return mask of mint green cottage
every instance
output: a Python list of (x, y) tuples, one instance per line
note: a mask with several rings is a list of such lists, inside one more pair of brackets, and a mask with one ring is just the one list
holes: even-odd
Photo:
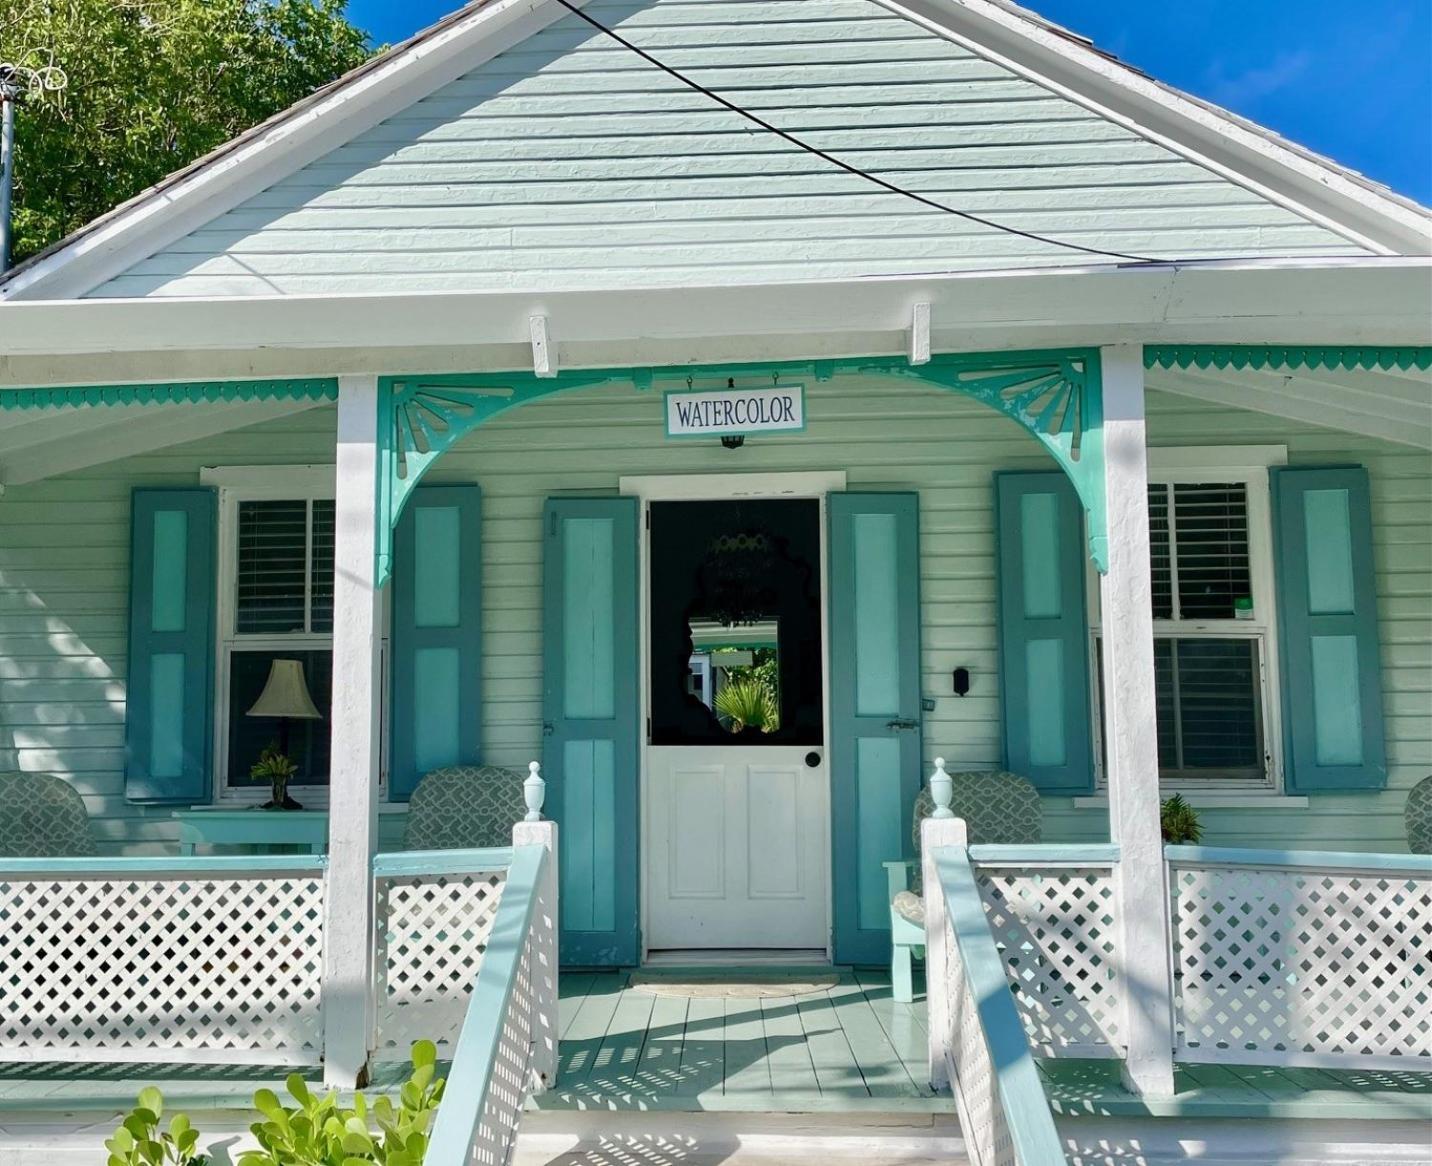
[[(57, 775), (79, 792), (102, 854), (298, 843), (329, 852), (331, 945), (368, 934), (370, 855), (400, 845), (408, 799), (425, 773), (448, 765), (541, 766), (558, 826), (564, 963), (632, 967), (660, 954), (774, 949), (841, 964), (885, 964), (891, 953), (886, 861), (910, 855), (913, 800), (939, 757), (952, 772), (1011, 771), (1035, 787), (1044, 842), (1119, 843), (1129, 872), (1158, 847), (1157, 797), (1179, 791), (1200, 811), (1206, 845), (1402, 853), (1408, 792), (1432, 771), (1432, 305), (1428, 211), (1357, 175), (1130, 69), (1063, 30), (994, 0), (589, 0), (583, 12), (722, 99), (697, 91), (553, 0), (472, 4), (0, 278), (0, 770)], [(315, 714), (285, 724), (302, 815), (252, 814), (270, 787), (249, 772), (280, 726), (250, 713), (279, 661), (296, 661)], [(1160, 887), (1127, 874), (1124, 903), (1162, 945)]]

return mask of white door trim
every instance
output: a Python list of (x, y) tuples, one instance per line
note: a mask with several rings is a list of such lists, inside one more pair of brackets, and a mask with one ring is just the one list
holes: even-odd
[(623, 495), (636, 496), (644, 501), (661, 500), (720, 500), (738, 498), (823, 498), (828, 492), (845, 490), (846, 486), (846, 471), (833, 471), (624, 476), (619, 479), (619, 492)]
[[(827, 774), (826, 820), (823, 824), (824, 847), (828, 856), (831, 849), (829, 746), (831, 735), (829, 692), (829, 586), (826, 494), (847, 489), (847, 474), (842, 470), (795, 472), (767, 472), (622, 476), (619, 480), (619, 494), (639, 498), (641, 512), (639, 520), (639, 689), (640, 713), (639, 836), (642, 844), (639, 860), (639, 896), (642, 964), (647, 963), (649, 930), (649, 881), (645, 871), (650, 842), (648, 736), (646, 726), (649, 715), (649, 541), (647, 534), (647, 506), (652, 501), (712, 501), (739, 498), (814, 498), (819, 500), (822, 646), (824, 694), (823, 732)], [(827, 959), (833, 955), (833, 897), (831, 891), (832, 872), (828, 864), (826, 872)]]

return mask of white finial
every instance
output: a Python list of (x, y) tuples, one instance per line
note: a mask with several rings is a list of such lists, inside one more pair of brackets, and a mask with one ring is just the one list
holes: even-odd
[(935, 808), (930, 816), (937, 819), (947, 819), (956, 817), (952, 809), (953, 793), (953, 781), (945, 770), (945, 759), (935, 758), (935, 772), (930, 776), (929, 787)]
[(540, 764), (536, 761), (529, 763), (529, 776), (523, 781), (524, 797), (527, 810), (525, 821), (542, 821), (541, 811), (545, 800), (545, 782), (540, 773)]

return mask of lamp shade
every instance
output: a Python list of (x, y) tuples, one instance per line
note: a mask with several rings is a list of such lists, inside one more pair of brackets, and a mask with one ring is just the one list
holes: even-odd
[(322, 715), (313, 703), (305, 682), (302, 664), (300, 660), (274, 659), (263, 691), (251, 708), (247, 710), (247, 716), (300, 719), (321, 719)]

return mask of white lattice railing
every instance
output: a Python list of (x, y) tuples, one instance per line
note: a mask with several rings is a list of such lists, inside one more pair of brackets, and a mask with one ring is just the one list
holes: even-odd
[(1125, 1052), (1121, 1034), (1124, 1006), (1115, 954), (1116, 927), (1113, 870), (1118, 850), (1109, 846), (975, 846), (969, 848), (988, 922), (1028, 1039), (1040, 1056), (1119, 1057)]
[(481, 968), (513, 855), (511, 847), (485, 850), (380, 853), (374, 860), (377, 944), (374, 985), (377, 1023), (376, 1056), (405, 1060), (413, 1040), (434, 1040), (443, 1058), (450, 1057), (467, 1012), (470, 996)]
[(0, 859), (0, 1061), (65, 1061), (317, 1063), (322, 1047), (320, 1000), (323, 953), (324, 864), (321, 858), (269, 857)]
[(1016, 1008), (969, 853), (963, 846), (937, 847), (932, 854), (944, 910), (929, 913), (930, 883), (927, 876), (927, 921), (940, 927), (943, 935), (927, 945), (930, 988), (943, 996), (943, 1007), (931, 1012), (932, 1036), (954, 1095), (967, 1154), (974, 1166), (1048, 1166), (1065, 1160), (1021, 1016)]
[(557, 985), (555, 831), (549, 822), (532, 824), (548, 831), (545, 842), (518, 843), (487, 939), (487, 949), (472, 994), (425, 1159), (428, 1166), (503, 1166), (511, 1159), (526, 1098), (555, 1081)]
[(1262, 851), (1171, 846), (1167, 850), (1172, 901), (1177, 1057), (1182, 1060), (1367, 1068), (1432, 1069), (1432, 861), (1423, 856)]

